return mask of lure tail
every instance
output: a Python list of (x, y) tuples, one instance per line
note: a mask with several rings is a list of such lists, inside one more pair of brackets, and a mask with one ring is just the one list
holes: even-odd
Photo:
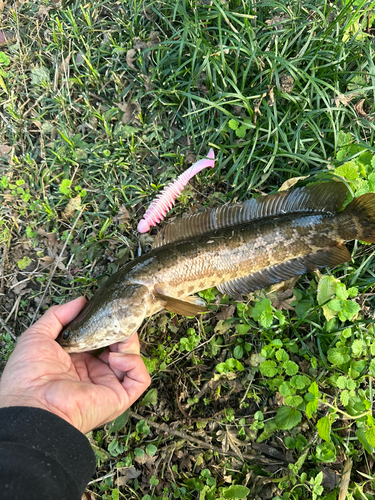
[(194, 164), (184, 172), (172, 183), (165, 187), (162, 191), (151, 204), (145, 213), (143, 218), (139, 223), (137, 228), (140, 233), (143, 233), (149, 231), (151, 226), (154, 226), (162, 220), (175, 203), (175, 200), (190, 179), (203, 169), (209, 167), (214, 168), (214, 150), (211, 148), (206, 158), (200, 160)]

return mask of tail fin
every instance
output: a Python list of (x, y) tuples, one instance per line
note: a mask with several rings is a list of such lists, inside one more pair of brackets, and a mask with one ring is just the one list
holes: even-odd
[(352, 214), (358, 221), (360, 227), (358, 237), (357, 238), (369, 243), (375, 243), (375, 193), (367, 193), (355, 199), (346, 207), (345, 212)]

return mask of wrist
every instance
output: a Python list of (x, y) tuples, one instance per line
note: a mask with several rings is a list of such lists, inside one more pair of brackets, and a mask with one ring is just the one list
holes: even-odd
[(47, 410), (46, 406), (36, 399), (32, 397), (22, 395), (8, 394), (2, 394), (0, 391), (0, 408), (7, 407), (13, 407), (17, 406), (26, 407), (33, 407), (42, 409)]

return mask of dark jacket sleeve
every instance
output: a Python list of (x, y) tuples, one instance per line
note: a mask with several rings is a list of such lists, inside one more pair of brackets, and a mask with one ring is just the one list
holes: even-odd
[(47, 411), (41, 409), (28, 407), (0, 408), (0, 500), (80, 500), (83, 492), (95, 469), (95, 458), (91, 447), (85, 435), (61, 418)]

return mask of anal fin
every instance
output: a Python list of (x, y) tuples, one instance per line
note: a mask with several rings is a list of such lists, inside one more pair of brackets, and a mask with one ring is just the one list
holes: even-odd
[(160, 293), (154, 293), (155, 297), (163, 302), (164, 307), (168, 310), (172, 312), (186, 316), (194, 316), (200, 313), (208, 312), (209, 311), (205, 306), (204, 301), (198, 297), (193, 296), (180, 299), (173, 297)]
[(311, 271), (328, 266), (333, 266), (347, 262), (350, 258), (350, 254), (344, 245), (338, 245), (333, 247), (329, 247), (299, 258), (292, 259), (286, 262), (272, 266), (244, 277), (229, 281), (221, 284), (217, 287), (221, 293), (225, 293), (236, 298), (246, 295), (253, 291), (265, 288), (273, 284), (278, 283), (303, 274), (306, 272)]

